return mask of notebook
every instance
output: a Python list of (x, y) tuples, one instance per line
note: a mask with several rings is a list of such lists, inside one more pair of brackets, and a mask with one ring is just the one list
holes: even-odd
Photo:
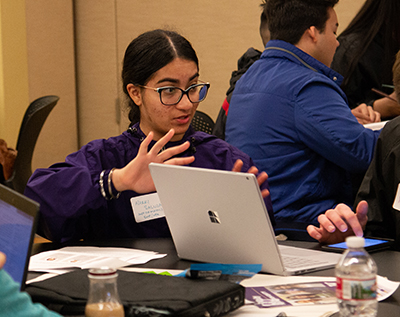
[(342, 255), (327, 252), (280, 245), (278, 246), (272, 226), (256, 178), (253, 174), (188, 167), (151, 163), (149, 168), (168, 223), (178, 256), (183, 259), (203, 262), (249, 264), (262, 264), (262, 272), (280, 275), (294, 275), (334, 267)]
[(24, 290), (33, 240), (36, 230), (37, 220), (37, 216), (39, 209), (39, 204), (19, 193), (1, 184), (0, 185), (0, 251), (6, 254), (7, 260), (4, 268), (16, 282), (20, 284), (20, 289)]

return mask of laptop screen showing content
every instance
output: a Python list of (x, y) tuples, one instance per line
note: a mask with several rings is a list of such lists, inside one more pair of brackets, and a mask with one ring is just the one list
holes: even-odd
[(4, 268), (15, 281), (20, 284), (22, 290), (24, 287), (30, 254), (36, 227), (36, 215), (39, 208), (39, 205), (22, 195), (10, 189), (0, 185), (0, 251), (6, 254), (7, 259)]

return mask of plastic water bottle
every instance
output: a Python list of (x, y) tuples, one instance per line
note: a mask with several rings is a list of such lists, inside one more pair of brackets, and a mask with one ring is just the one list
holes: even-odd
[(365, 243), (364, 238), (352, 236), (346, 239), (347, 249), (336, 266), (336, 296), (341, 316), (376, 316), (378, 307), (376, 291), (377, 287), (376, 283), (377, 267), (371, 256), (365, 251), (364, 246)]

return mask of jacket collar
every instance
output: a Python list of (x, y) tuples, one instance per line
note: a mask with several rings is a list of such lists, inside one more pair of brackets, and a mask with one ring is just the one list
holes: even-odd
[(306, 67), (313, 71), (320, 73), (326, 76), (340, 86), (343, 80), (343, 76), (338, 73), (325, 65), (310, 55), (293, 45), (287, 42), (279, 40), (270, 40), (267, 44), (261, 58), (276, 57), (280, 58), (284, 57), (299, 65)]

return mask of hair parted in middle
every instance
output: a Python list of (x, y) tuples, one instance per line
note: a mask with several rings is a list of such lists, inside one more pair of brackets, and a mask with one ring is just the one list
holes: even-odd
[(123, 91), (128, 96), (129, 119), (132, 124), (140, 121), (140, 111), (138, 107), (129, 96), (127, 89), (128, 84), (140, 85), (144, 86), (149, 81), (153, 74), (171, 62), (176, 58), (180, 58), (195, 62), (196, 65), (199, 66), (198, 58), (195, 51), (189, 41), (181, 35), (176, 32), (167, 30), (158, 29), (146, 32), (140, 35), (129, 44), (125, 52), (122, 71)]

